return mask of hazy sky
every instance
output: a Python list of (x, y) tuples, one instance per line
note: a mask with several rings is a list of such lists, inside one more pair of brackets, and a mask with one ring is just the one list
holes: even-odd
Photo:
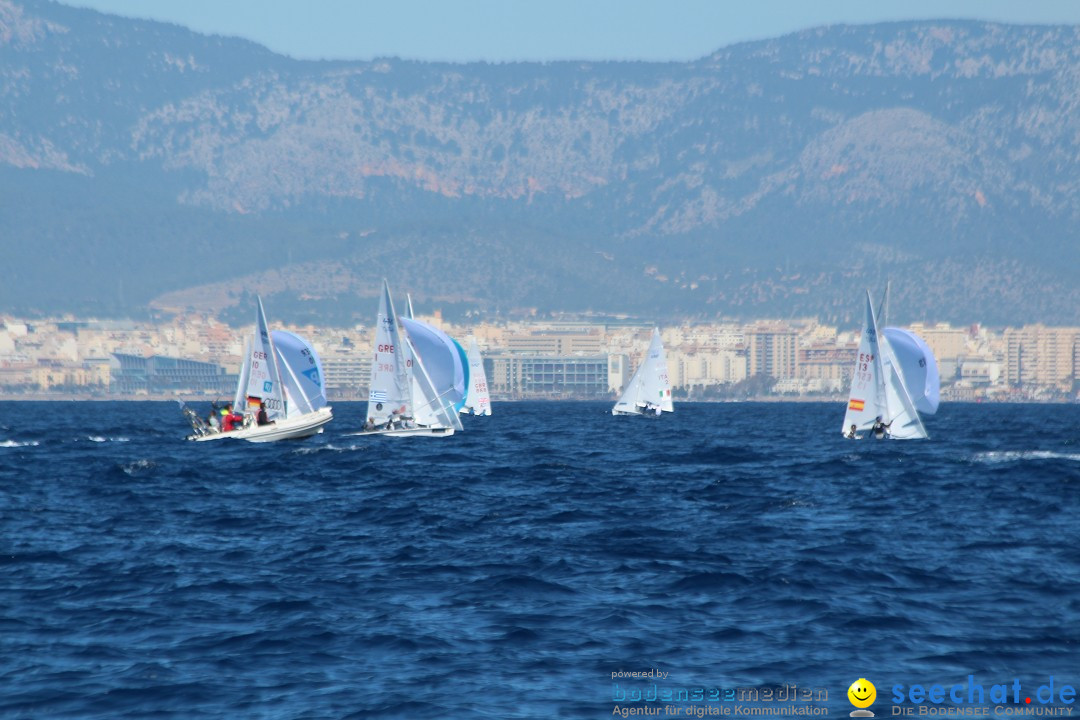
[(262, 44), (275, 51), (299, 58), (367, 59), (384, 56), (429, 60), (472, 61), (594, 59), (690, 60), (734, 42), (772, 37), (818, 25), (932, 18), (974, 18), (1017, 23), (1080, 23), (1080, 0), (690, 0), (68, 0), (68, 4), (129, 16), (174, 22), (204, 33), (240, 36)]

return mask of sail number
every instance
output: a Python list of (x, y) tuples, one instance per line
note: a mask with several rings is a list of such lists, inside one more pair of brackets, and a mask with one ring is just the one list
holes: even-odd
[(251, 365), (252, 369), (260, 369), (260, 360), (265, 360), (267, 357), (266, 352), (257, 350), (252, 352), (251, 356), (252, 360)]
[(869, 353), (859, 353), (854, 375), (854, 379), (861, 383), (865, 383), (870, 382), (873, 378), (872, 374), (870, 370), (870, 365), (873, 361), (875, 356)]
[(394, 353), (394, 344), (381, 344), (377, 346), (377, 352), (381, 352)]

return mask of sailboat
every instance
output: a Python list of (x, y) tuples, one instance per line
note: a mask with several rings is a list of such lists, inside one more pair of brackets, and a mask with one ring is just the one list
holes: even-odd
[[(193, 413), (184, 412), (192, 422), (194, 431), (188, 440), (203, 441), (231, 438), (257, 442), (267, 442), (308, 437), (323, 431), (323, 426), (332, 419), (332, 409), (328, 406), (323, 387), (323, 373), (320, 359), (312, 346), (302, 338), (286, 331), (269, 332), (261, 298), (257, 297), (256, 321), (253, 334), (246, 340), (237, 388), (232, 405), (234, 413), (243, 415), (243, 424), (235, 430), (224, 431), (201, 420)], [(267, 423), (259, 426), (257, 419), (260, 408), (265, 408)]]
[(366, 424), (363, 430), (352, 435), (425, 436), (448, 436), (462, 429), (455, 404), (463, 401), (465, 393), (465, 374), (457, 347), (445, 334), (420, 321), (397, 317), (387, 283), (384, 279), (377, 320), (374, 355), (371, 374)]
[(894, 439), (920, 439), (928, 437), (905, 381), (902, 368), (887, 336), (879, 333), (877, 320), (870, 296), (867, 290), (864, 323), (852, 378), (848, 402), (841, 430), (846, 437), (859, 437), (857, 432), (871, 430), (879, 419), (888, 427), (886, 437)]
[(671, 389), (663, 346), (659, 330), (654, 328), (650, 345), (643, 363), (639, 366), (612, 411), (612, 415), (653, 415), (658, 416), (663, 412), (673, 412)]
[(461, 413), (490, 416), (492, 412), (489, 392), (481, 354), (475, 336), (470, 336), (467, 355), (469, 372), (469, 381), (467, 395)]

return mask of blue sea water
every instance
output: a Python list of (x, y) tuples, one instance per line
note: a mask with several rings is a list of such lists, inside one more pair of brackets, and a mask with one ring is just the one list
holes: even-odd
[(787, 685), (828, 689), (828, 717), (848, 716), (847, 687), (859, 677), (878, 685), (877, 716), (888, 715), (892, 685), (1021, 682), (1026, 692), (1048, 680), (1080, 688), (1080, 406), (946, 404), (926, 422), (932, 440), (904, 442), (841, 439), (842, 404), (681, 404), (663, 419), (611, 417), (607, 403), (503, 403), (487, 418), (464, 417), (465, 432), (441, 439), (350, 437), (363, 421), (364, 404), (339, 404), (325, 434), (308, 440), (270, 444), (184, 442), (187, 425), (171, 403), (4, 403), (0, 412), (0, 718), (611, 718), (619, 693), (657, 681), (613, 678), (612, 673), (663, 670), (665, 687), (758, 688)]

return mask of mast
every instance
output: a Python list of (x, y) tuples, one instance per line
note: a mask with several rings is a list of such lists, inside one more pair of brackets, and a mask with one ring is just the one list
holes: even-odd
[(886, 286), (881, 303), (878, 309), (877, 322), (879, 326), (883, 328), (887, 323), (888, 307), (890, 294), (891, 280), (887, 280)]

